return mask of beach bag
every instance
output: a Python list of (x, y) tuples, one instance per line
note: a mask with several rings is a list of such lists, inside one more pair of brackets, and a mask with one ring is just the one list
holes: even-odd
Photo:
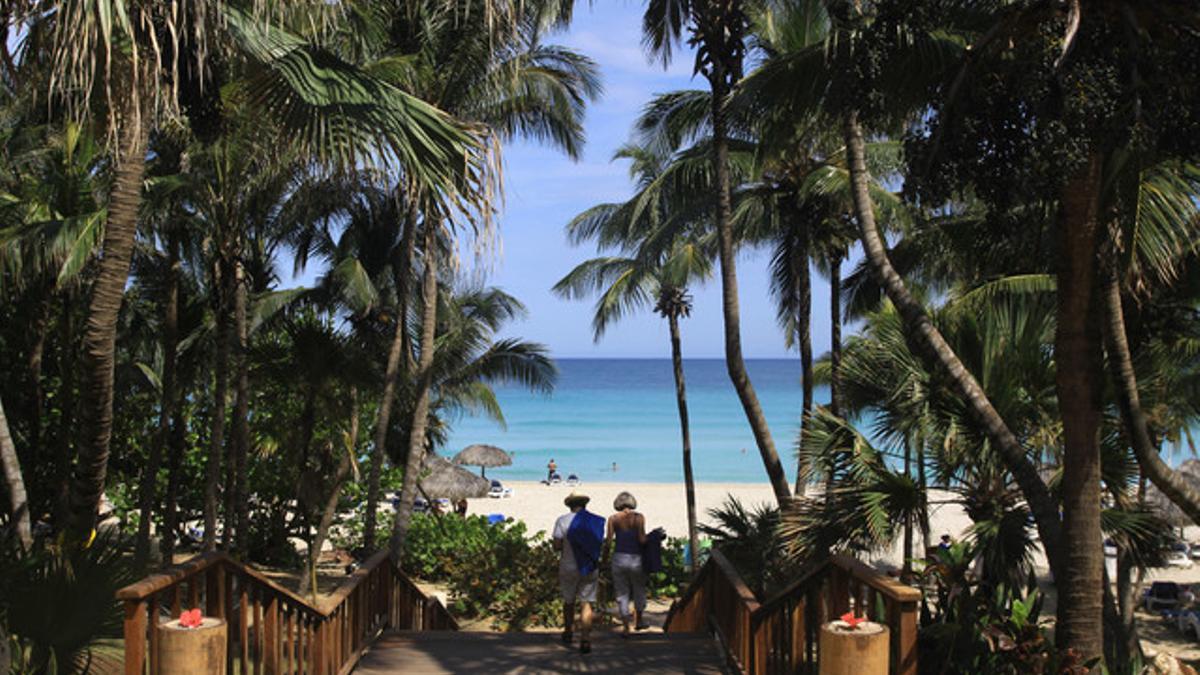
[(568, 529), (566, 537), (571, 546), (579, 573), (584, 576), (589, 575), (598, 568), (604, 539), (606, 522), (604, 518), (581, 509), (572, 521)]
[(643, 571), (648, 574), (656, 573), (661, 571), (663, 567), (662, 562), (662, 545), (666, 536), (665, 531), (661, 528), (657, 528), (648, 534), (642, 548), (642, 559)]

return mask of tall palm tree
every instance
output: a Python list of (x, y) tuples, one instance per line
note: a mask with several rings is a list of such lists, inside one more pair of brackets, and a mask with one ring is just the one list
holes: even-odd
[(10, 517), (18, 542), (22, 548), (29, 550), (33, 544), (28, 500), (20, 464), (9, 428), (2, 401), (0, 401), (0, 467), (3, 471), (6, 491), (9, 496)]
[[(702, 237), (677, 236), (667, 243), (656, 241), (656, 232), (668, 212), (664, 203), (648, 210), (642, 222), (628, 222), (631, 211), (625, 204), (602, 204), (587, 210), (567, 225), (568, 237), (577, 242), (584, 238), (595, 238), (622, 249), (626, 256), (600, 257), (580, 263), (552, 287), (555, 293), (568, 298), (581, 298), (594, 293), (599, 294), (593, 318), (594, 337), (598, 342), (610, 324), (633, 311), (648, 307), (668, 321), (677, 406), (680, 425), (688, 523), (688, 535), (693, 565), (699, 548), (694, 476), (691, 454), (691, 441), (679, 321), (691, 315), (692, 301), (688, 288), (692, 283), (701, 282), (711, 274), (711, 253)], [(616, 158), (632, 158), (631, 173), (644, 190), (663, 169), (663, 159), (644, 147), (626, 146), (617, 152)], [(668, 224), (666, 228), (674, 230), (676, 226)]]
[[(390, 40), (419, 65), (410, 84), (413, 92), (470, 125), (496, 144), (520, 136), (546, 141), (576, 158), (583, 143), (581, 119), (587, 101), (599, 94), (600, 86), (594, 63), (567, 49), (543, 44), (542, 35), (547, 29), (563, 25), (569, 14), (568, 6), (555, 2), (526, 2), (492, 6), (492, 13), (481, 11), (463, 13), (435, 0), (418, 3)], [(391, 540), (391, 549), (397, 552), (410, 524), (417, 478), (426, 448), (425, 434), (430, 407), (436, 328), (442, 229), (462, 217), (483, 238), (492, 236), (488, 226), (494, 204), (484, 202), (449, 204), (426, 191), (405, 196), (420, 205), (422, 262), (419, 350), (411, 380), (413, 391), (405, 474)], [(497, 34), (492, 28), (497, 21), (508, 27)]]
[[(257, 68), (253, 97), (295, 134), (291, 136), (323, 159), (346, 162), (383, 156), (394, 158), (436, 188), (454, 189), (464, 153), (471, 156), (467, 138), (440, 114), (338, 59), (312, 61), (306, 44), (278, 28), (270, 11), (248, 16), (219, 1), (189, 3), (183, 12), (165, 0), (143, 0), (138, 2), (49, 0), (22, 4), (13, 20), (27, 29), (24, 43), (42, 51), (22, 61), (30, 71), (21, 75), (46, 92), (46, 99), (65, 101), (67, 110), (86, 117), (94, 103), (104, 107), (114, 155), (114, 178), (83, 339), (81, 441), (72, 483), (69, 528), (75, 540), (86, 540), (91, 532), (105, 481), (112, 430), (113, 379), (116, 324), (131, 263), (149, 136), (157, 111), (177, 111), (179, 74), (186, 72), (195, 85), (205, 78), (207, 55), (227, 43)], [(325, 3), (314, 2), (305, 7), (321, 12), (330, 11)], [(212, 36), (226, 29), (233, 41), (214, 40)], [(311, 86), (321, 79), (350, 86)], [(288, 95), (303, 88), (302, 96)]]
[(732, 181), (730, 172), (727, 104), (730, 93), (742, 77), (749, 20), (744, 3), (739, 0), (712, 2), (708, 0), (649, 0), (643, 19), (643, 45), (649, 53), (668, 63), (685, 30), (689, 33), (689, 43), (698, 46), (694, 69), (708, 80), (711, 96), (711, 159), (716, 188), (716, 201), (713, 213), (719, 246), (726, 367), (754, 436), (777, 501), (784, 505), (791, 497), (791, 491), (763, 411), (747, 372), (741, 346), (739, 301), (737, 292), (736, 255), (733, 227)]

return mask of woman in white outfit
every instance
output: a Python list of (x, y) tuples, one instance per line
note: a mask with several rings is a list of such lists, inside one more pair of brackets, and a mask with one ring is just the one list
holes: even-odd
[(646, 542), (645, 521), (644, 516), (636, 511), (637, 500), (628, 492), (622, 492), (613, 500), (616, 513), (609, 518), (607, 524), (606, 541), (616, 540), (611, 565), (618, 608), (624, 627), (623, 635), (630, 635), (631, 625), (640, 630), (648, 627), (643, 618), (646, 602), (646, 583), (642, 562), (642, 545)]

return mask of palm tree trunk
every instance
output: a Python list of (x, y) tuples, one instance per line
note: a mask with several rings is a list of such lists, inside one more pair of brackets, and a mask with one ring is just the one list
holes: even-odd
[[(917, 483), (920, 495), (928, 495), (925, 467), (925, 441), (924, 434), (919, 432), (916, 441), (916, 457)], [(920, 515), (920, 525), (922, 536), (922, 547), (920, 559), (924, 559), (932, 546), (932, 537), (927, 500), (923, 503)]]
[(1102, 340), (1102, 311), (1097, 274), (1100, 235), (1098, 215), (1103, 163), (1100, 155), (1091, 156), (1085, 170), (1069, 179), (1064, 187), (1061, 207), (1057, 280), (1057, 326), (1055, 344), (1057, 398), (1063, 425), (1062, 533), (1061, 545), (1065, 555), (1062, 576), (1055, 575), (1059, 596), (1055, 635), (1058, 647), (1075, 649), (1085, 660), (1104, 655), (1104, 564), (1100, 518), (1101, 507), (1099, 434), (1101, 419), (1103, 367)]
[[(798, 445), (802, 443), (813, 405), (814, 392), (813, 379), (813, 359), (811, 335), (811, 323), (812, 299), (809, 260), (810, 239), (808, 230), (805, 226), (800, 234), (800, 241), (792, 261), (794, 277), (796, 281), (797, 311), (796, 317), (801, 367), (802, 393), (802, 405)], [(798, 462), (794, 494), (801, 497), (805, 491), (805, 478), (800, 464)]]
[[(175, 540), (178, 523), (177, 500), (176, 496), (182, 479), (181, 472), (185, 449), (186, 422), (183, 418), (182, 399), (177, 372), (178, 350), (178, 320), (179, 286), (182, 275), (179, 232), (173, 227), (168, 235), (169, 260), (167, 302), (164, 319), (164, 360), (163, 405), (171, 411), (166, 431), (167, 437), (163, 439), (166, 444), (168, 480), (163, 509), (163, 531), (160, 541), (161, 562), (165, 568), (173, 563)], [(160, 419), (160, 433), (164, 432)]]
[(209, 551), (215, 550), (219, 499), (218, 486), (220, 481), (226, 419), (229, 356), (232, 337), (227, 309), (228, 305), (223, 264), (217, 260), (213, 286), (217, 295), (215, 316), (216, 355), (213, 366), (215, 377), (212, 406), (209, 454), (206, 469), (204, 528), (204, 550)]
[(984, 428), (990, 440), (1021, 489), (1034, 516), (1050, 567), (1056, 579), (1064, 579), (1060, 552), (1061, 532), (1057, 504), (1021, 444), (992, 405), (985, 392), (934, 325), (922, 306), (909, 292), (904, 282), (892, 265), (876, 225), (873, 204), (869, 193), (863, 134), (856, 110), (845, 115), (845, 137), (855, 213), (864, 250), (873, 274), (903, 319), (907, 335), (929, 365), (940, 369), (948, 375), (954, 388), (968, 406), (971, 413)]
[(364, 519), (364, 548), (372, 552), (375, 547), (376, 526), (381, 476), (391, 415), (395, 400), (402, 366), (406, 375), (411, 377), (412, 356), (408, 338), (408, 306), (411, 278), (411, 267), (415, 249), (416, 199), (414, 195), (406, 220), (402, 223), (401, 252), (396, 276), (397, 298), (396, 323), (386, 365), (384, 389), (377, 413), (369, 472), (366, 511)]
[(752, 431), (777, 502), (782, 506), (791, 501), (791, 491), (764, 414), (747, 372), (742, 352), (740, 333), (740, 318), (736, 266), (736, 247), (733, 239), (731, 190), (725, 105), (728, 93), (723, 74), (715, 73), (709, 78), (712, 91), (712, 129), (713, 163), (718, 185), (717, 206), (715, 214), (718, 233), (726, 366)]
[(689, 549), (691, 554), (687, 570), (694, 573), (696, 560), (699, 554), (699, 544), (697, 520), (695, 485), (692, 463), (689, 419), (686, 395), (685, 377), (682, 360), (680, 331), (678, 317), (673, 313), (668, 313), (677, 405), (680, 422), (683, 466), (685, 483)]
[(41, 284), (41, 286), (33, 320), (30, 327), (32, 335), (27, 362), (31, 386), (30, 445), (36, 458), (42, 456), (45, 450), (44, 427), (44, 408), (45, 396), (42, 377), (44, 354), (53, 289), (49, 284)]
[(79, 427), (82, 431), (69, 494), (68, 535), (76, 541), (86, 541), (94, 529), (99, 504), (104, 492), (113, 423), (114, 375), (117, 323), (131, 263), (144, 175), (149, 126), (141, 117), (138, 94), (130, 92), (122, 110), (119, 146), (104, 235), (83, 336), (81, 373), (83, 402), (79, 416)]
[(830, 411), (836, 416), (840, 416), (841, 371), (842, 350), (841, 300), (841, 274), (842, 252), (838, 250), (830, 261), (830, 326), (831, 340), (830, 363), (831, 368), (830, 379)]
[(10, 513), (19, 543), (26, 551), (32, 547), (31, 520), (25, 486), (17, 452), (10, 432), (2, 401), (0, 401), (0, 463), (3, 469), (6, 489), (10, 499)]
[(248, 495), (248, 458), (250, 441), (249, 418), (249, 365), (248, 304), (249, 284), (243, 264), (237, 259), (234, 268), (234, 313), (236, 340), (235, 371), (237, 376), (235, 398), (233, 438), (234, 477), (233, 490), (234, 510), (226, 515), (227, 521), (227, 541), (231, 542), (231, 549), (244, 551), (248, 541), (249, 500)]
[[(356, 388), (350, 388), (351, 408), (350, 428), (348, 436), (348, 446), (339, 461), (330, 493), (323, 507), (314, 538), (309, 548), (309, 574), (300, 579), (298, 594), (303, 596), (309, 589), (311, 579), (316, 579), (316, 566), (323, 546), (336, 515), (342, 488), (351, 471), (351, 454), (356, 451), (359, 428), (358, 419), (358, 396)], [(317, 588), (312, 586), (314, 602)]]
[[(140, 516), (134, 556), (135, 565), (141, 567), (148, 560), (150, 544), (150, 526), (157, 494), (157, 478), (163, 455), (168, 452), (172, 434), (171, 425), (174, 415), (176, 380), (176, 364), (178, 340), (178, 301), (180, 266), (179, 253), (174, 234), (169, 234), (167, 243), (168, 268), (163, 310), (162, 337), (163, 361), (157, 438), (151, 446), (147, 463), (143, 472), (139, 493), (139, 506)], [(173, 531), (167, 530), (160, 534), (160, 552), (167, 539), (173, 537)]]
[[(912, 571), (913, 549), (913, 519), (907, 516), (903, 525), (903, 549), (902, 578), (907, 580), (910, 576)], [(903, 471), (905, 476), (912, 476), (912, 445), (906, 437), (903, 447)]]
[(1151, 439), (1145, 414), (1141, 406), (1137, 381), (1125, 327), (1119, 278), (1115, 269), (1110, 269), (1106, 276), (1104, 289), (1105, 317), (1105, 337), (1110, 374), (1113, 380), (1118, 406), (1137, 459), (1144, 473), (1156, 487), (1195, 522), (1200, 523), (1200, 492), (1194, 490), (1182, 476), (1163, 461)]
[(53, 519), (57, 530), (63, 528), (68, 521), (71, 471), (74, 452), (73, 436), (69, 430), (76, 428), (78, 417), (78, 397), (76, 391), (76, 375), (78, 368), (74, 308), (77, 295), (68, 289), (63, 295), (59, 324), (60, 332), (59, 340), (63, 346), (59, 351), (58, 371), (61, 382), (58, 395), (60, 408), (62, 412), (61, 427), (56, 433), (55, 446), (55, 492), (53, 506)]
[(426, 449), (426, 434), (433, 372), (434, 350), (436, 334), (438, 281), (437, 274), (437, 224), (430, 220), (425, 223), (424, 252), (424, 269), (422, 285), (422, 315), (420, 353), (417, 368), (417, 379), (412, 417), (409, 429), (409, 445), (399, 505), (397, 509), (389, 548), (394, 559), (398, 560), (411, 522), (414, 500), (416, 496), (418, 476)]

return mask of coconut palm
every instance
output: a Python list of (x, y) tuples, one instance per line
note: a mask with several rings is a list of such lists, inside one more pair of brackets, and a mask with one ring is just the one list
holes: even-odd
[[(679, 322), (690, 315), (692, 307), (689, 285), (706, 279), (711, 273), (711, 253), (704, 235), (691, 237), (677, 236), (664, 243), (656, 230), (676, 230), (678, 225), (662, 223), (668, 212), (666, 203), (645, 211), (646, 217), (629, 223), (633, 214), (628, 204), (602, 204), (584, 212), (567, 225), (568, 236), (574, 241), (595, 238), (626, 255), (598, 257), (579, 264), (554, 286), (555, 293), (568, 298), (582, 298), (594, 293), (599, 294), (593, 318), (594, 338), (598, 341), (611, 324), (633, 311), (650, 308), (668, 321), (676, 395), (682, 443), (682, 455), (687, 507), (689, 544), (694, 562), (699, 546), (690, 432)], [(648, 148), (628, 145), (617, 151), (615, 158), (632, 158), (631, 173), (641, 188), (647, 189), (663, 170), (663, 160)]]
[(713, 216), (719, 247), (725, 339), (726, 366), (752, 431), (777, 500), (781, 505), (791, 499), (791, 492), (760, 403), (747, 373), (741, 347), (739, 302), (737, 290), (736, 257), (733, 223), (732, 181), (729, 156), (728, 97), (743, 75), (743, 63), (747, 48), (745, 42), (750, 24), (745, 4), (739, 0), (727, 2), (710, 2), (706, 0), (649, 0), (643, 19), (643, 44), (647, 52), (667, 64), (687, 30), (689, 44), (696, 46), (695, 71), (705, 77), (709, 84), (711, 117), (711, 166), (716, 190)]
[[(221, 46), (236, 45), (235, 54), (255, 71), (249, 97), (295, 134), (288, 136), (322, 159), (344, 162), (381, 157), (397, 158), (413, 174), (437, 189), (455, 189), (468, 139), (439, 113), (338, 59), (312, 60), (310, 45), (281, 29), (269, 10), (249, 15), (218, 1), (191, 3), (181, 12), (171, 3), (152, 0), (130, 3), (107, 0), (96, 2), (31, 2), (19, 7), (13, 23), (26, 26), (25, 49), (36, 52), (21, 60), (21, 79), (35, 83), (50, 99), (62, 101), (67, 111), (83, 117), (97, 107), (103, 109), (114, 155), (114, 179), (84, 335), (81, 427), (83, 434), (71, 490), (71, 532), (76, 539), (87, 539), (104, 486), (112, 429), (113, 371), (117, 318), (131, 262), (149, 134), (157, 113), (177, 111), (181, 89), (196, 93), (209, 73), (207, 57)], [(311, 3), (305, 7), (321, 12), (331, 11), (326, 3)], [(218, 33), (233, 39), (213, 39)]]
[[(542, 140), (576, 158), (582, 144), (581, 117), (586, 101), (599, 93), (599, 83), (593, 62), (567, 49), (542, 44), (544, 30), (563, 23), (568, 12), (560, 2), (528, 2), (506, 5), (500, 17), (511, 27), (498, 35), (488, 28), (497, 20), (495, 12), (460, 12), (435, 0), (415, 6), (400, 31), (389, 38), (416, 66), (410, 71), (412, 92), (452, 113), (457, 119), (475, 126), (495, 144), (519, 136)], [(449, 224), (465, 221), (485, 242), (490, 236), (491, 203), (459, 204), (467, 207), (463, 218), (455, 218), (455, 205), (437, 201), (427, 190), (410, 191), (404, 198), (419, 206), (420, 223), (410, 223), (414, 229), (419, 227), (421, 259), (420, 336), (413, 343), (426, 346), (418, 352), (412, 372), (413, 396), (404, 482), (390, 546), (397, 552), (409, 526), (423, 456), (433, 374), (437, 312), (442, 230)], [(377, 423), (376, 438), (381, 438), (386, 426)]]

